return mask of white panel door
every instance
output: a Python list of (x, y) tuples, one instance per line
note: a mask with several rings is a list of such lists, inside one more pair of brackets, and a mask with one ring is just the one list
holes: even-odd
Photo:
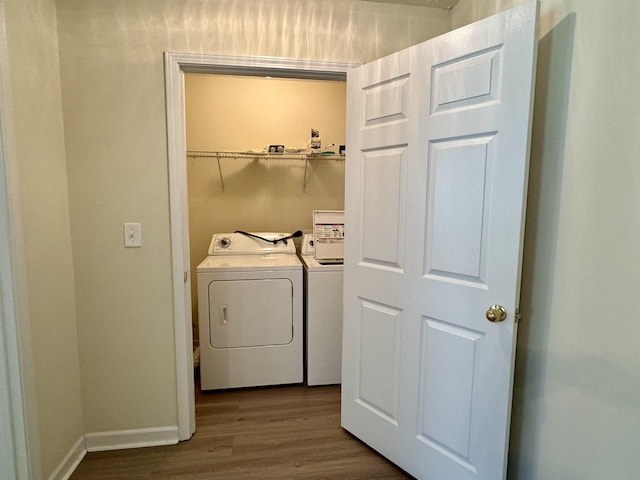
[[(342, 426), (418, 478), (436, 480), (504, 479), (508, 441), (527, 176), (538, 5), (531, 2), (358, 68), (348, 74), (348, 146), (345, 238)], [(508, 314), (502, 322), (489, 322), (486, 312), (493, 303), (502, 305)]]

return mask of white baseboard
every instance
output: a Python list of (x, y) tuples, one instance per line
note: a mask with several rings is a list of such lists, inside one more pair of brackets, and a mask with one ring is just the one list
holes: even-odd
[(48, 480), (68, 480), (86, 454), (87, 450), (85, 444), (85, 439), (82, 435), (73, 446), (60, 464), (48, 478)]
[(166, 427), (161, 427), (115, 431), (89, 433), (85, 434), (86, 450), (90, 452), (146, 447), (177, 444), (179, 440), (177, 426), (168, 426)]

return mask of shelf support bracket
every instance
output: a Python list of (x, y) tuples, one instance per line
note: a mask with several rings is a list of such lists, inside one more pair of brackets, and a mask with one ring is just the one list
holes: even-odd
[(218, 167), (219, 175), (222, 193), (225, 189), (224, 186), (224, 182), (222, 173), (221, 168), (220, 157), (221, 156), (217, 155), (216, 156)]
[(307, 192), (306, 191), (307, 179), (307, 169), (309, 161), (308, 158), (305, 158), (305, 166), (303, 180), (303, 193)]

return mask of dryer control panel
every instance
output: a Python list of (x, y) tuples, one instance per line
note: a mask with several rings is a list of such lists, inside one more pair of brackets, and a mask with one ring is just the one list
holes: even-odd
[[(283, 240), (277, 241), (274, 245), (273, 241), (290, 236), (290, 233), (272, 232), (251, 232), (254, 236), (249, 236), (242, 233), (235, 232), (233, 233), (220, 233), (214, 234), (209, 246), (208, 255), (250, 255), (254, 254), (258, 255), (271, 254), (296, 254), (296, 248), (293, 239)], [(266, 241), (255, 237), (263, 237)]]

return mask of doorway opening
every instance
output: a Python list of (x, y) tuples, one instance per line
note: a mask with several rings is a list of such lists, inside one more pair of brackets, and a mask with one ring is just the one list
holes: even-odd
[(354, 63), (323, 62), (265, 57), (236, 57), (166, 52), (165, 57), (165, 76), (170, 203), (172, 270), (176, 364), (176, 382), (178, 406), (178, 431), (180, 440), (188, 440), (195, 430), (195, 409), (193, 355), (192, 349), (193, 341), (189, 236), (186, 154), (187, 150), (185, 110), (185, 73), (209, 73), (213, 74), (325, 80), (345, 80), (347, 71), (359, 65)]
[[(185, 73), (185, 101), (189, 219), (189, 238), (191, 278), (196, 278), (197, 267), (208, 255), (212, 234), (240, 230), (252, 232), (312, 232), (312, 211), (317, 210), (344, 210), (344, 155), (336, 155), (340, 145), (345, 145), (346, 121), (346, 82), (341, 80), (326, 80), (190, 73)], [(208, 368), (201, 347), (206, 350), (198, 331), (198, 282), (192, 282), (191, 300), (194, 329), (194, 361)], [(320, 137), (314, 138), (323, 154), (309, 155), (311, 129), (320, 132)]]

